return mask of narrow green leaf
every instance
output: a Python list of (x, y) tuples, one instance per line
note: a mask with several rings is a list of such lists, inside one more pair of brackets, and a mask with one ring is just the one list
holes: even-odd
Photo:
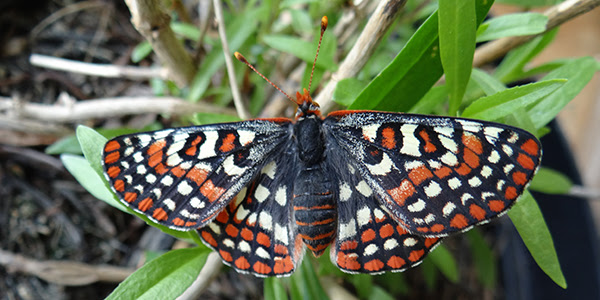
[(563, 288), (567, 289), (567, 284), (561, 269), (551, 235), (544, 220), (543, 216), (535, 200), (527, 190), (520, 200), (508, 213), (512, 221), (529, 251), (540, 268), (558, 285)]
[(368, 299), (377, 300), (392, 300), (397, 299), (389, 293), (383, 289), (377, 286), (374, 286), (374, 287), (371, 294), (369, 295)]
[(179, 296), (194, 282), (202, 268), (210, 251), (202, 248), (185, 248), (171, 251), (149, 262), (135, 272), (122, 282), (106, 299), (175, 299)]
[(332, 98), (333, 101), (339, 104), (344, 106), (348, 106), (352, 104), (352, 103), (360, 93), (366, 85), (366, 83), (355, 78), (347, 78), (338, 82), (334, 91)]
[(491, 249), (486, 242), (478, 229), (474, 228), (466, 234), (471, 244), (471, 248), (473, 252), (473, 256), (478, 276), (483, 285), (488, 288), (493, 288), (495, 284), (497, 274), (495, 258)]
[(290, 277), (291, 283), (291, 299), (316, 299), (327, 300), (328, 298), (320, 283), (311, 263), (311, 259), (304, 259), (294, 274)]
[(455, 116), (457, 113), (463, 98), (470, 76), (475, 48), (476, 30), (477, 25), (476, 18), (476, 8), (474, 0), (464, 0), (460, 1), (448, 0), (439, 0), (439, 5), (438, 16), (439, 22), (438, 26), (439, 34), (440, 55), (442, 64), (444, 71), (449, 97), (449, 115)]
[(425, 258), (423, 262), (419, 267), (421, 269), (426, 287), (428, 291), (432, 291), (435, 290), (436, 284), (437, 281), (439, 277), (439, 273), (436, 268), (435, 264), (433, 263), (431, 258), (429, 256)]
[(541, 33), (545, 30), (548, 21), (548, 17), (540, 13), (515, 13), (497, 17), (483, 23), (479, 28), (477, 32), (477, 42), (482, 42), (497, 39), (504, 37), (530, 35)]
[(528, 112), (537, 129), (541, 128), (555, 118), (562, 108), (568, 104), (587, 84), (592, 78), (595, 73), (595, 59), (591, 57), (583, 57), (574, 60), (553, 71), (540, 80), (550, 80), (560, 78), (566, 79), (569, 81), (554, 93), (548, 96), (528, 109)]
[(440, 85), (432, 87), (408, 112), (418, 114), (431, 114), (435, 108), (443, 104), (447, 100), (448, 94), (447, 89), (445, 84)]
[(372, 276), (367, 274), (355, 274), (350, 277), (351, 282), (356, 290), (357, 295), (362, 299), (367, 298), (373, 293), (374, 285), (373, 279), (374, 280)]
[(457, 283), (459, 277), (458, 268), (455, 260), (451, 253), (442, 245), (439, 245), (435, 250), (431, 252), (428, 256), (435, 265), (446, 278), (452, 282)]
[(102, 155), (104, 146), (108, 140), (103, 136), (92, 129), (85, 126), (81, 125), (76, 128), (76, 135), (82, 150), (82, 152), (87, 160), (89, 161), (91, 166), (98, 175), (102, 177), (103, 176), (102, 161)]
[[(283, 52), (289, 53), (301, 59), (310, 64), (314, 61), (316, 50), (316, 44), (312, 41), (306, 41), (300, 38), (284, 35), (265, 35), (263, 38), (264, 43), (273, 48)], [(322, 49), (317, 60), (316, 65), (317, 67), (326, 69), (331, 71), (337, 68), (333, 58), (333, 52), (327, 49), (334, 49), (335, 42), (332, 35), (327, 35), (323, 37)]]
[(304, 9), (291, 9), (292, 21), (292, 26), (295, 32), (302, 33), (313, 34), (315, 33), (314, 28), (314, 21), (311, 17), (309, 13)]
[(568, 177), (561, 173), (549, 168), (541, 167), (531, 182), (529, 189), (540, 192), (550, 194), (564, 194), (568, 193), (571, 189), (573, 185), (572, 181)]
[(487, 73), (479, 69), (474, 68), (471, 74), (471, 79), (479, 85), (486, 95), (490, 96), (506, 89), (506, 86), (501, 82)]
[(120, 210), (124, 212), (128, 212), (124, 205), (119, 202), (115, 197), (115, 196), (107, 187), (100, 176), (97, 173), (91, 166), (89, 162), (84, 157), (75, 155), (63, 154), (61, 156), (61, 160), (66, 169), (68, 170), (83, 187), (95, 197)]
[(201, 34), (200, 30), (199, 29), (196, 25), (188, 23), (180, 22), (172, 22), (170, 25), (171, 29), (177, 34), (186, 38), (187, 39), (197, 42), (198, 41)]
[(132, 50), (131, 57), (132, 62), (137, 63), (141, 61), (145, 58), (153, 51), (152, 46), (148, 41), (144, 41), (140, 43)]
[(264, 300), (283, 300), (288, 299), (287, 294), (283, 285), (280, 278), (274, 277), (269, 277), (264, 279)]
[(479, 119), (493, 121), (511, 114), (518, 109), (524, 108), (531, 104), (536, 102), (555, 91), (565, 84), (566, 80), (560, 79), (555, 79), (514, 87), (497, 93), (493, 95), (481, 98), (475, 101), (464, 110), (462, 117)]

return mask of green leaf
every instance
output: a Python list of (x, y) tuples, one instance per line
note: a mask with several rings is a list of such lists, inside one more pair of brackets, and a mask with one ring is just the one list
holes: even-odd
[(210, 124), (219, 123), (234, 122), (241, 121), (241, 119), (237, 116), (229, 115), (225, 114), (205, 113), (197, 113), (196, 115), (195, 113), (193, 120), (194, 124), (202, 125), (203, 124)]
[[(283, 52), (289, 53), (301, 59), (310, 64), (309, 69), (312, 65), (316, 51), (316, 44), (311, 41), (306, 41), (295, 37), (284, 35), (265, 35), (263, 38), (264, 43), (273, 48)], [(326, 69), (332, 71), (338, 67), (334, 62), (333, 56), (333, 52), (326, 49), (335, 49), (331, 43), (335, 44), (335, 42), (332, 35), (327, 35), (323, 37), (322, 48), (316, 63), (317, 67)]]
[(479, 85), (485, 94), (489, 96), (505, 90), (506, 86), (501, 82), (487, 73), (479, 69), (474, 68), (471, 74), (471, 79)]
[(95, 197), (124, 212), (128, 212), (124, 205), (122, 204), (116, 199), (114, 194), (108, 189), (103, 180), (91, 166), (89, 162), (84, 157), (75, 155), (63, 154), (61, 156), (61, 160), (66, 169), (68, 170), (83, 187)]
[(294, 274), (290, 277), (292, 286), (291, 293), (292, 299), (314, 299), (327, 300), (328, 298), (320, 283), (318, 278), (311, 263), (311, 259), (304, 259)]
[(194, 282), (202, 268), (210, 251), (206, 249), (198, 248), (185, 248), (171, 251), (149, 262), (135, 272), (122, 282), (106, 299), (175, 299), (179, 296)]
[(555, 249), (552, 237), (547, 227), (542, 214), (535, 200), (527, 190), (521, 198), (508, 213), (513, 223), (529, 251), (538, 265), (556, 284), (565, 289), (567, 288), (567, 284), (561, 269)]
[(555, 91), (565, 84), (566, 80), (555, 79), (514, 87), (497, 93), (493, 95), (481, 98), (475, 101), (464, 110), (462, 117), (479, 119), (491, 121), (504, 117), (513, 113), (517, 110), (526, 107), (531, 104), (536, 102)]
[[(356, 100), (350, 105), (349, 109), (368, 109), (394, 111), (407, 111), (424, 96), (439, 79), (443, 72), (439, 55), (438, 30), (438, 17), (436, 11), (423, 23), (392, 62), (364, 89)], [(477, 24), (481, 23), (494, 1), (476, 0), (476, 6)]]
[(153, 50), (152, 46), (148, 41), (144, 41), (140, 43), (132, 50), (131, 57), (132, 62), (137, 63), (141, 61), (149, 55)]
[(496, 281), (497, 272), (496, 265), (496, 261), (494, 256), (492, 250), (485, 241), (478, 228), (474, 228), (466, 233), (472, 248), (473, 256), (478, 276), (483, 285), (488, 288), (493, 288)]
[(394, 297), (389, 293), (385, 290), (380, 287), (376, 286), (374, 286), (372, 290), (372, 292), (369, 296), (368, 299), (377, 300), (392, 300), (397, 299)]
[(592, 78), (595, 73), (595, 59), (591, 57), (583, 57), (574, 60), (553, 71), (540, 80), (550, 80), (560, 78), (566, 79), (569, 81), (565, 84), (554, 93), (548, 96), (528, 109), (528, 113), (538, 129), (543, 127), (553, 119), (554, 119), (561, 109), (569, 103), (587, 84)]
[(436, 269), (435, 265), (432, 261), (432, 260), (429, 256), (424, 259), (423, 263), (418, 266), (421, 270), (426, 287), (428, 291), (432, 291), (435, 290), (436, 284), (439, 277), (439, 273)]
[(538, 171), (531, 182), (529, 189), (540, 192), (550, 194), (564, 194), (568, 193), (571, 189), (573, 185), (572, 181), (568, 177), (561, 173), (550, 168), (542, 167)]
[(197, 26), (193, 24), (181, 22), (172, 22), (170, 25), (171, 29), (177, 34), (182, 36), (188, 39), (196, 42), (198, 41), (201, 34), (201, 33)]
[(540, 13), (514, 13), (497, 17), (483, 23), (479, 28), (477, 32), (477, 42), (482, 42), (501, 38), (503, 37), (531, 35), (541, 33), (546, 30), (546, 26), (548, 21), (548, 17)]
[(345, 106), (349, 106), (353, 102), (363, 89), (366, 85), (366, 83), (355, 78), (347, 78), (338, 82), (334, 91), (332, 98), (333, 101), (341, 105)]
[[(82, 150), (76, 135), (74, 134), (63, 138), (59, 140), (45, 149), (45, 153), (52, 155), (65, 154), (65, 153), (81, 155), (82, 154)], [(103, 136), (109, 139), (116, 136), (138, 132), (140, 131), (139, 129), (123, 128), (118, 128), (114, 129), (98, 129), (97, 132)], [(160, 128), (151, 127), (150, 128), (146, 128), (146, 130), (155, 130)]]
[(279, 300), (288, 299), (287, 294), (283, 285), (280, 278), (274, 277), (269, 277), (264, 279), (264, 300)]
[(351, 275), (350, 280), (356, 290), (356, 292), (360, 298), (364, 299), (369, 297), (373, 292), (374, 286), (373, 279), (372, 275), (366, 274), (354, 274), (356, 275)]
[(459, 275), (457, 265), (455, 260), (451, 253), (442, 245), (439, 245), (435, 250), (431, 252), (428, 256), (435, 265), (445, 277), (449, 280), (454, 283), (458, 282)]
[(449, 97), (449, 115), (453, 116), (457, 115), (458, 110), (462, 101), (470, 76), (475, 48), (476, 30), (476, 12), (474, 0), (464, 0), (460, 1), (448, 0), (439, 0), (438, 19), (439, 43), (441, 60), (444, 71)]
[(82, 152), (87, 160), (89, 161), (92, 168), (99, 176), (103, 176), (102, 159), (102, 155), (104, 146), (108, 140), (103, 136), (91, 128), (81, 125), (76, 128), (76, 135), (82, 150)]
[(435, 86), (430, 89), (408, 112), (418, 114), (431, 114), (434, 108), (441, 105), (446, 100), (448, 95), (446, 86), (444, 83), (443, 85)]

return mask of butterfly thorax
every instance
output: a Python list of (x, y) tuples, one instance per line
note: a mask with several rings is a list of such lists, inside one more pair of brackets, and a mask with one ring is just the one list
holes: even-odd
[(326, 173), (324, 158), (325, 143), (322, 131), (322, 119), (313, 112), (299, 117), (294, 128), (294, 132), (297, 143), (300, 170), (294, 182), (294, 215), (300, 236), (315, 256), (320, 256), (334, 239), (337, 225), (337, 208), (333, 193), (333, 185), (330, 174)]

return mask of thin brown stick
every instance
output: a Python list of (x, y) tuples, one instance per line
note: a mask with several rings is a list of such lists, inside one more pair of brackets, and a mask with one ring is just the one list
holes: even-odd
[(173, 79), (178, 85), (183, 86), (189, 85), (196, 73), (196, 66), (194, 65), (191, 57), (184, 48), (182, 44), (176, 37), (170, 26), (170, 17), (162, 8), (162, 2), (158, 0), (125, 0), (132, 16), (131, 21), (134, 26), (151, 44), (152, 48), (169, 72), (169, 78)]
[(499, 39), (478, 47), (474, 55), (473, 66), (479, 67), (500, 58), (511, 50), (535, 38), (580, 15), (588, 12), (600, 5), (600, 0), (567, 0), (548, 9), (544, 13), (548, 18), (547, 30), (542, 33), (536, 35), (509, 37)]

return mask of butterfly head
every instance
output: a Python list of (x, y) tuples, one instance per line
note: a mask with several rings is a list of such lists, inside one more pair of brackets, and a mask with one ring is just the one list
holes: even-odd
[(320, 108), (318, 104), (314, 102), (309, 93), (308, 89), (303, 89), (303, 93), (297, 92), (295, 101), (298, 106), (296, 113), (296, 120), (302, 117), (306, 117), (308, 115), (316, 115), (321, 118)]

